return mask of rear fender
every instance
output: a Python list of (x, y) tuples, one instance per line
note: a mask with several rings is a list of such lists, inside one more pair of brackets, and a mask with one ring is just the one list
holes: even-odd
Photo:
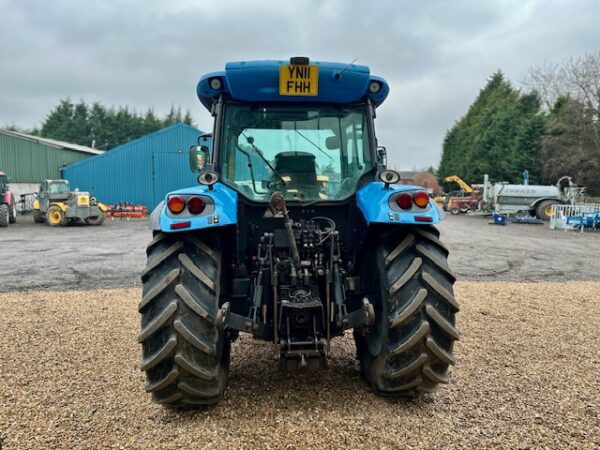
[(389, 185), (389, 189), (385, 189), (383, 182), (372, 182), (357, 191), (357, 204), (365, 219), (367, 224), (376, 223), (380, 223), (404, 225), (430, 225), (439, 223), (443, 219), (444, 214), (440, 207), (430, 198), (428, 208), (419, 209), (415, 207), (412, 211), (404, 211), (392, 207), (390, 197), (403, 192), (409, 192), (424, 191), (424, 188), (411, 185), (401, 185), (397, 184)]
[(68, 206), (66, 203), (62, 202), (52, 202), (51, 204), (50, 202), (49, 208), (53, 206), (57, 206), (58, 207), (64, 212), (66, 212), (68, 208)]
[[(166, 195), (164, 200), (155, 208), (150, 217), (150, 225), (151, 229), (171, 233), (220, 227), (237, 224), (237, 192), (220, 183), (214, 185), (212, 190), (203, 185), (183, 189), (171, 192)], [(196, 195), (209, 198), (212, 204), (206, 208), (204, 212), (198, 215), (192, 215), (185, 211), (179, 215), (171, 214), (166, 207), (166, 200), (173, 195)]]
[(0, 203), (5, 203), (9, 205), (12, 205), (14, 202), (14, 197), (12, 193), (13, 192), (7, 191), (4, 194), (2, 201), (0, 201)]

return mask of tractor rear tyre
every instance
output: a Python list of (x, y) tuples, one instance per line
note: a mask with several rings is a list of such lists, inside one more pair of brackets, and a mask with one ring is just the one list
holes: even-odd
[(11, 224), (15, 224), (16, 222), (17, 211), (16, 206), (16, 202), (15, 204), (14, 199), (13, 197), (13, 201), (9, 208), (9, 223)]
[(453, 294), (454, 277), (447, 264), (448, 249), (439, 241), (439, 232), (431, 226), (401, 228), (388, 233), (367, 260), (366, 281), (373, 291), (369, 294), (375, 309), (375, 323), (365, 335), (355, 331), (357, 353), (364, 376), (377, 394), (385, 396), (411, 397), (423, 392), (435, 392), (441, 383), (449, 382), (448, 367), (456, 363), (452, 353), (454, 341), (460, 338), (455, 326), (455, 315), (459, 308)]
[(89, 217), (85, 219), (85, 223), (89, 225), (96, 226), (102, 225), (103, 224), (105, 219), (103, 215), (98, 216), (90, 217)]
[(0, 204), (0, 227), (8, 227), (9, 221), (9, 208), (7, 204), (3, 203), (4, 204)]
[(42, 223), (44, 222), (44, 218), (40, 210), (38, 209), (34, 209), (32, 215), (33, 213), (33, 219), (35, 223)]
[(535, 214), (537, 218), (542, 220), (549, 221), (552, 216), (552, 210), (553, 210), (552, 206), (560, 203), (554, 200), (546, 200), (541, 202), (537, 206), (535, 210)]
[(50, 206), (46, 213), (46, 220), (49, 226), (54, 227), (62, 226), (64, 223), (64, 214), (61, 208), (57, 206)]
[(141, 370), (146, 372), (146, 391), (151, 393), (154, 401), (170, 407), (179, 407), (217, 403), (222, 399), (227, 382), (229, 370), (230, 342), (219, 324), (221, 320), (219, 305), (221, 270), (221, 246), (218, 238), (210, 234), (174, 234), (158, 233), (147, 247), (148, 263), (142, 275), (143, 296), (138, 308), (141, 314), (141, 332), (138, 339), (143, 348)]

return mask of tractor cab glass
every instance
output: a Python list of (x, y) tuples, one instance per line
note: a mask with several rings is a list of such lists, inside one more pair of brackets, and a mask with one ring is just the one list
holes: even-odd
[(367, 129), (367, 111), (365, 106), (341, 107), (274, 106), (258, 107), (247, 105), (229, 104), (224, 107), (223, 130), (220, 159), (222, 179), (248, 199), (267, 202), (273, 192), (280, 191), (287, 200), (309, 201), (345, 199), (355, 192), (359, 178), (373, 167)]
[(8, 178), (4, 175), (0, 175), (0, 193), (4, 193), (7, 189), (7, 183), (8, 185), (7, 179)]
[(69, 191), (69, 187), (68, 183), (58, 182), (54, 182), (49, 184), (49, 193), (52, 194), (67, 194)]
[(56, 199), (67, 198), (69, 191), (69, 186), (68, 182), (64, 181), (50, 181), (47, 186), (47, 193), (51, 198)]

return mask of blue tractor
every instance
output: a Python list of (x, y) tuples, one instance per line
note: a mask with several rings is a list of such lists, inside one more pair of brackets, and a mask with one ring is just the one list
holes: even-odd
[(377, 394), (388, 396), (410, 396), (435, 391), (441, 383), (448, 383), (448, 366), (454, 364), (453, 343), (458, 337), (454, 317), (459, 308), (453, 294), (454, 277), (447, 263), (448, 252), (434, 226), (443, 214), (422, 188), (399, 184), (399, 174), (386, 168), (386, 150), (378, 146), (374, 126), (375, 111), (390, 91), (384, 79), (370, 75), (369, 67), (310, 61), (302, 56), (285, 61), (251, 61), (228, 63), (225, 70), (202, 76), (197, 88), (198, 98), (214, 117), (213, 135), (199, 137), (198, 145), (190, 148), (190, 167), (197, 172), (199, 185), (169, 193), (151, 216), (154, 237), (147, 247), (148, 262), (143, 274), (143, 296), (139, 306), (141, 320), (142, 370), (146, 372), (146, 388), (156, 402), (172, 407), (216, 403), (223, 397), (228, 378), (231, 343), (243, 332), (273, 343), (280, 352), (280, 368), (287, 372), (315, 370), (327, 367), (331, 339), (352, 329), (363, 376)]

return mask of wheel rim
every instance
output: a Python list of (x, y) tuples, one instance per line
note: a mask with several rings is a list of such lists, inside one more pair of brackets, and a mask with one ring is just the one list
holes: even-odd
[(553, 205), (550, 205), (545, 208), (544, 213), (546, 217), (551, 217), (553, 208)]
[(60, 211), (58, 211), (54, 210), (56, 211), (51, 211), (48, 216), (48, 220), (53, 224), (58, 224), (60, 223), (62, 219), (62, 215)]
[[(385, 307), (385, 302), (382, 295), (381, 289), (375, 289), (370, 293), (369, 298), (374, 307), (375, 317), (375, 321), (365, 339), (368, 352), (374, 357), (378, 356), (380, 354), (383, 343), (384, 331), (384, 324), (385, 316), (383, 308)], [(376, 269), (372, 273), (371, 287), (372, 286), (380, 287), (382, 285)]]

